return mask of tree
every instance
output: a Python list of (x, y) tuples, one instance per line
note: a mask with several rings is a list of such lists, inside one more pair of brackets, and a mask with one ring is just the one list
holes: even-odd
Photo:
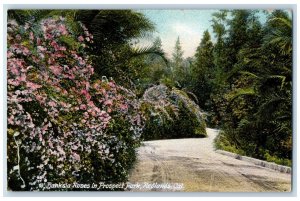
[[(148, 65), (148, 69), (149, 67), (151, 70), (151, 72), (149, 76), (151, 77), (152, 84), (157, 83), (159, 82), (162, 77), (167, 76), (169, 69), (169, 68), (166, 62), (160, 57), (159, 57), (155, 54), (151, 54), (147, 57), (149, 57), (149, 60), (146, 61)], [(160, 38), (158, 36), (153, 43), (153, 47), (159, 51), (164, 52), (162, 48), (162, 42)]]
[[(158, 55), (158, 52), (164, 53), (163, 49), (162, 48), (162, 42), (161, 40), (158, 36), (154, 41), (150, 48), (151, 50), (142, 56), (139, 56), (132, 59), (130, 63), (134, 66), (136, 66), (135, 70), (136, 68), (135, 74), (131, 74), (131, 78), (135, 84), (137, 93), (140, 95), (149, 87), (159, 83), (162, 78), (170, 75), (169, 66), (169, 62), (165, 58)], [(140, 50), (143, 51), (145, 50)]]
[(205, 104), (210, 97), (212, 84), (211, 81), (214, 76), (213, 77), (214, 72), (213, 53), (213, 45), (209, 32), (206, 30), (203, 34), (203, 36), (199, 46), (198, 47), (196, 51), (195, 58), (195, 60), (192, 66), (192, 79), (193, 77), (192, 86), (192, 91), (197, 97), (201, 108), (206, 110), (207, 109), (207, 105)]
[(175, 44), (174, 51), (172, 55), (172, 77), (174, 81), (178, 82), (178, 83), (180, 87), (182, 83), (183, 82), (185, 73), (183, 65), (184, 58), (183, 57), (183, 53), (181, 45), (179, 35), (178, 37)]
[(123, 85), (135, 90), (135, 84), (134, 79), (137, 75), (140, 65), (135, 59), (140, 56), (142, 60), (145, 54), (156, 54), (164, 58), (164, 53), (152, 46), (148, 47), (139, 48), (134, 45), (132, 41), (151, 34), (154, 30), (154, 24), (141, 13), (130, 10), (81, 10), (76, 15), (76, 19), (86, 25), (87, 27), (94, 36), (94, 43), (90, 50), (91, 58), (98, 68), (95, 71), (97, 76), (102, 77), (102, 76), (113, 77), (118, 81), (123, 83)]
[[(230, 84), (228, 89), (223, 92), (226, 105), (224, 115), (222, 115), (222, 128), (224, 131), (222, 135), (223, 142), (219, 143), (226, 149), (231, 146), (230, 150), (236, 150), (243, 154), (287, 165), (291, 165), (290, 158), (291, 160), (292, 143), (291, 138), (292, 134), (291, 125), (292, 116), (291, 111), (292, 105), (291, 101), (292, 87), (292, 31), (291, 20), (285, 11), (275, 11), (268, 16), (266, 24), (262, 26), (259, 22), (254, 12), (244, 14), (239, 12), (237, 16), (248, 16), (247, 23), (242, 23), (240, 33), (246, 34), (247, 37), (243, 36), (243, 44), (238, 41), (233, 42), (239, 47), (238, 51), (231, 48), (230, 54), (235, 55), (230, 57), (230, 62), (234, 62), (233, 67), (227, 69), (226, 83)], [(228, 32), (228, 41), (237, 40), (240, 36), (236, 35), (237, 32)], [(230, 19), (228, 24), (234, 24), (238, 22), (233, 17), (234, 23)], [(238, 26), (234, 25), (234, 30), (238, 31)]]
[(225, 41), (226, 41), (227, 31), (226, 27), (228, 12), (227, 10), (222, 10), (213, 14), (212, 22), (212, 26), (214, 34), (216, 38), (216, 43), (214, 44), (213, 55), (213, 61), (215, 69), (213, 73), (213, 78), (211, 84), (212, 92), (210, 97), (207, 101), (210, 107), (208, 116), (209, 122), (212, 126), (220, 126), (224, 109), (225, 107), (225, 103), (223, 95), (224, 92), (228, 86), (226, 82), (225, 66), (227, 66), (227, 57)]

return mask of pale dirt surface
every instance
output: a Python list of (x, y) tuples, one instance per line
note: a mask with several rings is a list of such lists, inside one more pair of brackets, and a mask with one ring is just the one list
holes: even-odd
[[(184, 187), (181, 191), (194, 192), (287, 192), (291, 191), (291, 174), (282, 173), (256, 165), (252, 163), (238, 160), (234, 158), (219, 154), (214, 151), (213, 140), (219, 131), (207, 128), (208, 138), (199, 138), (179, 139), (148, 141), (144, 142), (142, 146), (138, 149), (138, 159), (136, 164), (129, 177), (129, 183), (136, 183), (143, 184), (144, 182), (151, 183), (183, 183)], [(155, 188), (146, 188), (142, 189), (130, 189), (133, 191), (178, 191), (178, 190)]]

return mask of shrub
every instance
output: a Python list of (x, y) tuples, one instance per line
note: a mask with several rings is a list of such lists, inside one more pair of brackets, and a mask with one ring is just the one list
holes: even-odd
[(214, 140), (214, 145), (216, 149), (219, 149), (238, 154), (256, 158), (268, 161), (269, 162), (273, 162), (277, 164), (289, 166), (293, 165), (292, 164), (291, 160), (279, 157), (273, 154), (271, 156), (270, 151), (265, 148), (261, 148), (260, 147), (259, 152), (261, 156), (253, 154), (257, 148), (255, 147), (258, 145), (251, 142), (248, 142), (247, 146), (240, 144), (239, 145), (237, 141), (233, 135), (233, 131), (225, 130), (227, 131), (221, 131), (218, 135)]
[(243, 155), (245, 155), (245, 152), (243, 150), (239, 149), (235, 146), (229, 141), (228, 140), (224, 131), (220, 131), (218, 135), (214, 140), (214, 145), (215, 149), (219, 149), (227, 151), (238, 154)]
[(141, 109), (143, 112), (146, 119), (145, 127), (142, 135), (145, 140), (161, 139), (176, 138), (199, 137), (205, 137), (206, 135), (204, 116), (200, 110), (199, 106), (190, 99), (185, 92), (182, 91), (175, 88), (171, 89), (162, 84), (150, 88), (146, 90), (142, 98), (141, 103)]
[[(71, 29), (67, 27), (64, 18), (47, 18), (34, 26), (27, 24), (21, 26), (11, 19), (8, 24), (7, 77), (8, 86), (7, 99), (8, 109), (7, 113), (8, 119), (7, 163), (8, 167), (8, 188), (12, 190), (50, 190), (45, 187), (47, 183), (77, 183), (120, 182), (126, 180), (128, 171), (135, 157), (134, 148), (139, 145), (142, 126), (142, 119), (138, 111), (139, 105), (133, 93), (117, 84), (112, 80), (103, 79), (91, 81), (94, 69), (88, 62), (88, 57), (85, 53), (86, 42), (93, 42), (93, 37), (83, 25), (81, 25), (83, 35), (76, 35)], [(77, 190), (71, 188), (67, 190)]]

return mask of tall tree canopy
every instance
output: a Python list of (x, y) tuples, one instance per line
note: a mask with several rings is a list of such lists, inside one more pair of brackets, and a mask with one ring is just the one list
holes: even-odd
[(198, 47), (196, 51), (195, 58), (195, 60), (192, 66), (192, 73), (193, 79), (192, 90), (194, 94), (198, 97), (199, 104), (203, 109), (207, 109), (206, 103), (209, 99), (211, 92), (211, 88), (212, 84), (210, 83), (214, 75), (213, 74), (214, 70), (213, 55), (213, 44), (211, 40), (211, 36), (207, 30), (203, 33), (203, 36), (199, 46)]

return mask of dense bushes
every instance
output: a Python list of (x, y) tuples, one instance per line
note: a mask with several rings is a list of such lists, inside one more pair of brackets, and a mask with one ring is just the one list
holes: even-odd
[(153, 86), (146, 90), (142, 98), (141, 105), (141, 109), (144, 113), (146, 120), (145, 127), (142, 135), (143, 139), (147, 140), (160, 139), (177, 138), (198, 137), (206, 137), (204, 115), (200, 110), (199, 106), (192, 101), (187, 95), (186, 93), (182, 91), (175, 88), (171, 89), (161, 84), (162, 85)]
[(223, 131), (217, 141), (217, 146), (222, 149), (245, 154), (245, 155), (286, 165), (291, 165), (292, 153), (292, 19), (290, 13), (280, 10), (275, 10), (266, 15), (267, 19), (266, 23), (262, 24), (259, 20), (256, 12), (247, 10), (236, 10), (229, 12), (228, 18), (224, 12), (216, 13), (214, 19), (215, 33), (219, 37), (214, 47), (214, 55), (216, 72), (212, 87), (212, 92), (210, 100), (212, 111), (215, 115), (214, 121), (220, 125)]
[(8, 187), (12, 190), (47, 190), (45, 187), (47, 183), (87, 183), (104, 181), (108, 183), (126, 181), (127, 172), (135, 157), (135, 148), (139, 143), (142, 126), (142, 119), (138, 111), (139, 104), (135, 99), (134, 94), (114, 82), (105, 78), (91, 81), (94, 69), (88, 62), (88, 57), (85, 53), (86, 43), (93, 43), (93, 37), (83, 25), (79, 26), (82, 30), (83, 35), (78, 35), (66, 25), (64, 18), (58, 17), (43, 20), (33, 26), (28, 23), (21, 26), (12, 20), (8, 22), (7, 78), (8, 86), (7, 91), (8, 140), (7, 145), (8, 161)]

